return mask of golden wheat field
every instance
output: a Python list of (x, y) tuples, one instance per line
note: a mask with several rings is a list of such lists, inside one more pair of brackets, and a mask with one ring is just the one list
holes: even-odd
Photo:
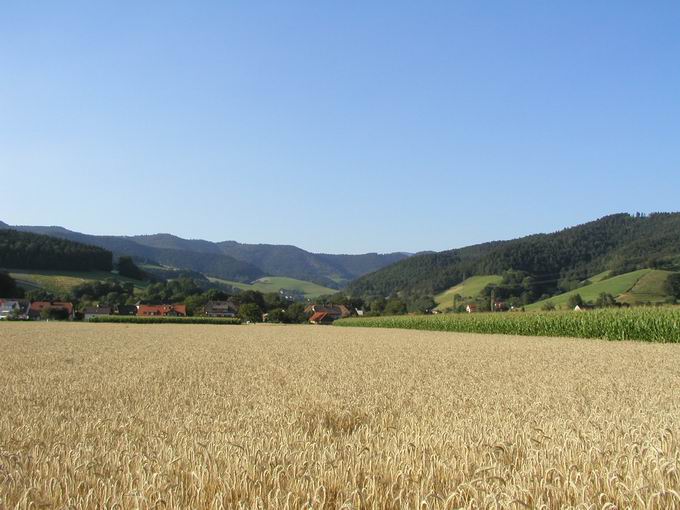
[(560, 508), (680, 508), (680, 349), (678, 345), (311, 326), (237, 326), (10, 323), (0, 324), (0, 508)]

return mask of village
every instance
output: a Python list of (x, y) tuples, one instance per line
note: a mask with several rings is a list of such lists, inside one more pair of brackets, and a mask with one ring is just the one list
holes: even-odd
[[(98, 318), (114, 316), (161, 317), (188, 317), (186, 304), (181, 303), (153, 305), (149, 304), (121, 305), (109, 306), (105, 305), (87, 306), (78, 311), (72, 302), (64, 301), (31, 301), (23, 299), (0, 299), (0, 320), (26, 320), (39, 321), (43, 320), (88, 321)], [(330, 324), (338, 319), (363, 315), (363, 310), (354, 308), (344, 305), (329, 305), (309, 304), (303, 309), (309, 324), (322, 325)], [(210, 318), (234, 318), (239, 317), (239, 305), (230, 299), (225, 301), (208, 301), (194, 316)], [(270, 313), (263, 313), (261, 318), (262, 322), (269, 322)]]

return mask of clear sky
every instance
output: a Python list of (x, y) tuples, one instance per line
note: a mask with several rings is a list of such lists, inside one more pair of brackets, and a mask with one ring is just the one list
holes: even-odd
[(51, 224), (95, 234), (174, 233), (182, 237), (293, 244), (309, 250), (340, 253), (436, 250), (562, 228), (615, 212), (680, 211), (680, 1), (539, 1), (308, 2), (34, 1), (7, 1), (0, 8), (0, 220), (13, 224)]

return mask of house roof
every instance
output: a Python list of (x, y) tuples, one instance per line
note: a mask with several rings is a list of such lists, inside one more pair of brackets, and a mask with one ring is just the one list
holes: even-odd
[(85, 314), (92, 315), (96, 314), (101, 315), (110, 315), (112, 311), (112, 308), (108, 306), (96, 306), (92, 307), (88, 307), (84, 308), (83, 313)]
[(137, 306), (135, 305), (118, 305), (116, 308), (118, 314), (123, 315), (135, 315), (137, 312)]
[(35, 312), (39, 312), (47, 308), (59, 308), (67, 310), (69, 314), (73, 314), (73, 304), (69, 302), (60, 302), (56, 301), (52, 302), (46, 301), (33, 301), (30, 306), (30, 311)]
[(331, 320), (335, 317), (334, 316), (326, 312), (316, 312), (310, 317), (309, 321), (312, 322), (322, 322), (329, 319)]
[(173, 312), (178, 313), (176, 314), (186, 315), (186, 305), (182, 304), (164, 304), (162, 305), (140, 305), (138, 309), (138, 315), (167, 315)]
[(205, 309), (227, 309), (233, 311), (237, 311), (237, 306), (231, 301), (208, 301), (205, 306)]

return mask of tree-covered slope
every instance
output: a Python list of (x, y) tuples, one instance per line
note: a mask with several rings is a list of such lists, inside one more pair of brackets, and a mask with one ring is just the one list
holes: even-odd
[(22, 269), (42, 269), (88, 271), (110, 271), (112, 267), (112, 253), (99, 247), (43, 235), (7, 229), (0, 229), (0, 267)]
[(432, 254), (418, 255), (358, 279), (348, 287), (347, 292), (356, 295), (388, 295), (398, 293), (435, 294), (457, 284), (472, 275), (501, 274), (505, 271), (515, 270), (527, 273), (540, 293), (552, 293), (569, 282), (583, 280), (608, 268), (620, 273), (646, 267), (672, 267), (680, 256), (680, 213), (657, 213), (646, 216), (633, 216), (626, 214), (618, 214), (604, 217), (598, 220), (550, 234), (539, 234), (509, 241), (490, 243)]

